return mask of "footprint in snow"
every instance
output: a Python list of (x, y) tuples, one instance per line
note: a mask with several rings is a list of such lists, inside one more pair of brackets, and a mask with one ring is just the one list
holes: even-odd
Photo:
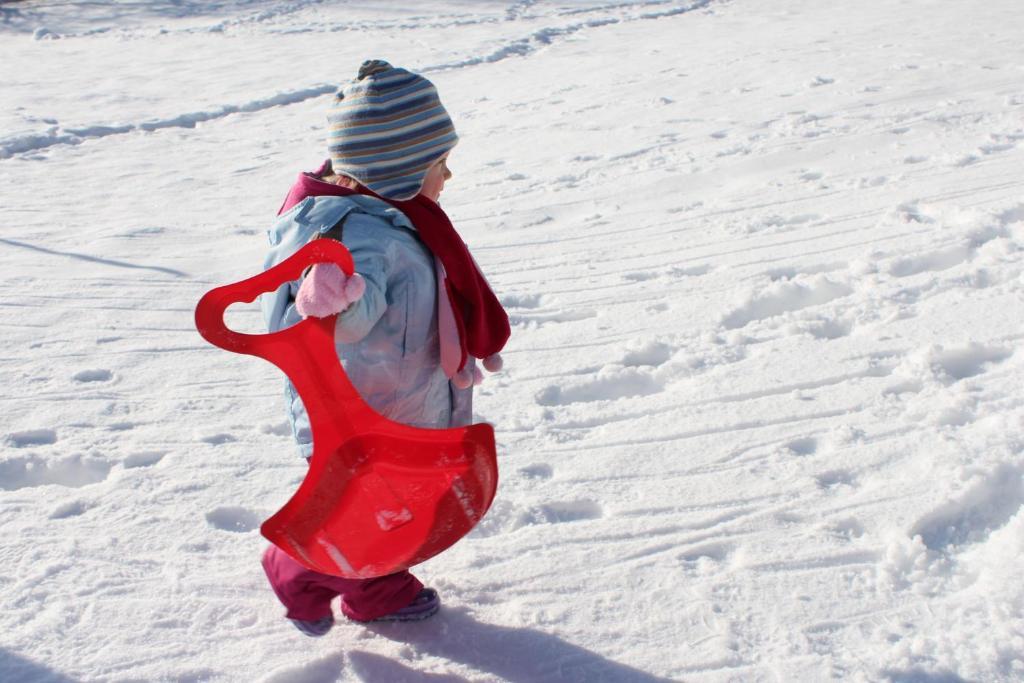
[(818, 442), (816, 438), (812, 437), (805, 437), (796, 439), (785, 444), (784, 448), (793, 454), (799, 456), (809, 456), (815, 454), (818, 448)]
[(558, 524), (598, 519), (604, 516), (603, 508), (597, 503), (589, 500), (559, 501), (524, 508), (500, 498), (494, 504), (484, 519), (471, 531), (470, 536), (484, 538), (512, 532), (524, 527), (551, 524)]
[(50, 445), (57, 442), (57, 435), (55, 431), (51, 429), (37, 429), (11, 433), (6, 436), (5, 441), (7, 444), (15, 448), (24, 448), (34, 446)]
[(883, 186), (889, 183), (889, 176), (863, 176), (853, 180), (849, 181), (849, 185), (854, 186), (860, 189), (864, 189)]
[(677, 557), (679, 560), (685, 563), (690, 564), (696, 563), (702, 560), (710, 560), (716, 562), (724, 562), (732, 553), (735, 547), (729, 543), (713, 542), (715, 543), (702, 544), (685, 551)]
[(970, 260), (974, 250), (970, 245), (964, 244), (941, 250), (934, 251), (915, 256), (900, 258), (892, 262), (888, 268), (889, 273), (898, 278), (908, 277), (927, 272), (940, 272), (954, 267)]
[(79, 488), (103, 481), (107, 478), (111, 469), (111, 464), (102, 459), (85, 457), (80, 455), (64, 457), (57, 459), (45, 459), (33, 455), (10, 458), (0, 463), (0, 490), (16, 490), (47, 485), (54, 485), (72, 488)]
[(92, 369), (80, 371), (73, 376), (73, 380), (81, 383), (104, 382), (110, 381), (113, 377), (113, 373), (109, 370), (103, 369)]
[[(803, 637), (814, 652), (832, 652), (837, 648), (838, 641), (852, 624), (832, 620), (815, 623), (802, 629)], [(911, 680), (914, 678), (906, 679), (898, 675), (895, 679), (889, 677), (889, 680)], [(893, 676), (890, 671), (889, 676)]]
[(854, 474), (844, 469), (836, 469), (820, 473), (814, 477), (818, 487), (824, 490), (833, 490), (839, 487), (844, 486), (854, 487), (856, 483), (856, 478)]
[(267, 435), (284, 436), (292, 436), (292, 429), (290, 424), (286, 421), (276, 423), (265, 423), (260, 426), (260, 432)]
[(991, 532), (1004, 526), (1024, 508), (1024, 469), (1003, 462), (960, 496), (947, 501), (919, 520), (911, 529), (910, 537), (920, 536), (925, 546), (933, 551), (943, 551), (985, 541)]
[(704, 207), (704, 201), (698, 201), (687, 204), (668, 208), (666, 211), (670, 214), (677, 214), (691, 211)]
[(201, 438), (200, 440), (205, 443), (216, 446), (237, 441), (237, 438), (230, 434), (220, 433)]
[(990, 134), (990, 142), (981, 145), (977, 148), (982, 154), (987, 156), (1013, 150), (1016, 146), (1016, 142), (1024, 138), (1024, 136), (1017, 134), (1002, 135), (1000, 134)]
[(806, 324), (806, 331), (814, 338), (827, 341), (839, 339), (851, 335), (854, 329), (854, 324), (852, 320), (847, 320), (839, 318), (823, 318)]
[(821, 220), (822, 216), (814, 213), (785, 216), (774, 214), (759, 217), (749, 222), (737, 226), (736, 231), (744, 234), (775, 233), (791, 231), (803, 225)]
[(781, 525), (786, 526), (802, 523), (805, 518), (801, 515), (788, 510), (781, 510), (774, 513), (772, 516), (775, 521)]
[(633, 282), (637, 283), (659, 278), (659, 274), (655, 272), (644, 272), (638, 271), (623, 274), (622, 279), (628, 282)]
[(260, 518), (254, 511), (240, 507), (220, 507), (206, 514), (206, 520), (213, 527), (220, 530), (237, 533), (246, 533), (258, 528), (262, 522)]
[(544, 524), (556, 524), (596, 519), (603, 517), (603, 509), (598, 503), (588, 500), (578, 500), (576, 501), (565, 501), (548, 503), (530, 507), (519, 518), (517, 526)]
[(915, 223), (922, 224), (932, 224), (936, 222), (936, 217), (932, 215), (929, 207), (923, 207), (914, 202), (906, 202), (897, 206), (888, 216), (893, 222), (905, 224)]
[(643, 368), (606, 366), (597, 373), (596, 379), (579, 381), (568, 380), (560, 384), (547, 386), (536, 394), (535, 401), (541, 406), (555, 406), (591, 402), (614, 400), (650, 395), (660, 392), (664, 389), (663, 383), (653, 377), (650, 371)]
[(79, 500), (62, 504), (56, 507), (50, 514), (48, 518), (52, 520), (65, 519), (82, 515), (90, 509), (94, 505), (84, 501)]
[(594, 309), (580, 308), (582, 309), (557, 310), (549, 312), (541, 311), (536, 311), (519, 314), (512, 313), (509, 317), (511, 326), (541, 326), (547, 323), (564, 323), (581, 321), (597, 317), (598, 313)]
[(1015, 145), (1013, 144), (986, 144), (988, 145), (983, 145), (978, 148), (984, 155), (989, 155), (1007, 151), (1014, 149)]
[(730, 330), (740, 329), (751, 323), (803, 310), (803, 309), (826, 304), (851, 294), (853, 290), (845, 284), (834, 282), (819, 274), (818, 276), (805, 282), (793, 281), (776, 282), (760, 291), (753, 292), (745, 302), (724, 316), (722, 320), (723, 327)]
[(558, 191), (561, 189), (569, 189), (576, 188), (582, 177), (571, 174), (566, 174), (555, 178), (553, 185), (554, 185), (553, 190)]
[(907, 277), (926, 272), (940, 272), (971, 261), (979, 249), (988, 243), (1005, 235), (1005, 231), (1001, 229), (975, 231), (968, 239), (959, 244), (917, 255), (903, 257), (893, 260), (888, 267), (888, 272), (896, 277)]
[(553, 475), (553, 468), (549, 465), (545, 463), (536, 463), (517, 469), (518, 473), (527, 479), (538, 480), (550, 479)]
[(979, 375), (990, 369), (991, 366), (1004, 362), (1013, 355), (1013, 351), (1002, 347), (988, 346), (973, 342), (962, 347), (946, 348), (935, 346), (913, 356), (908, 362), (912, 373), (916, 368), (918, 374), (934, 377), (946, 385)]
[(699, 277), (708, 274), (713, 270), (712, 266), (705, 264), (689, 267), (681, 267), (677, 266), (669, 269), (668, 274), (673, 277), (678, 278)]
[(678, 349), (667, 343), (656, 341), (650, 341), (633, 345), (622, 358), (622, 365), (634, 368), (647, 366), (652, 367), (658, 367), (669, 361)]
[(823, 528), (830, 535), (841, 540), (853, 540), (861, 537), (865, 534), (865, 529), (862, 523), (853, 517), (848, 517), (826, 523)]
[(748, 145), (738, 144), (716, 153), (715, 156), (719, 158), (738, 155), (748, 155), (753, 151), (752, 147)]
[(473, 538), (486, 538), (509, 532), (517, 528), (516, 520), (521, 511), (519, 507), (503, 497), (498, 497), (482, 520), (470, 531), (469, 536)]
[(538, 293), (511, 293), (505, 295), (500, 298), (502, 305), (506, 308), (537, 309), (542, 303), (543, 299), (543, 295)]
[(152, 466), (160, 462), (165, 457), (166, 453), (158, 451), (145, 451), (132, 454), (125, 458), (122, 464), (125, 469), (132, 469)]

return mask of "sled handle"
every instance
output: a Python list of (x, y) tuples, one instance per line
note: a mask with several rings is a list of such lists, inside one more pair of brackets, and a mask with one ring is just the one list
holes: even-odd
[[(230, 330), (224, 322), (224, 314), (229, 306), (235, 303), (248, 303), (254, 301), (260, 294), (272, 292), (283, 284), (300, 278), (308, 266), (323, 262), (334, 262), (350, 277), (354, 272), (354, 265), (350, 253), (340, 242), (330, 239), (318, 239), (309, 243), (287, 259), (260, 274), (238, 282), (210, 290), (200, 300), (195, 311), (195, 325), (201, 336), (211, 344), (232, 352), (254, 355), (262, 355), (254, 351), (254, 342), (281, 335), (290, 337), (286, 330), (268, 334), (246, 334)], [(332, 330), (335, 316), (313, 320)]]

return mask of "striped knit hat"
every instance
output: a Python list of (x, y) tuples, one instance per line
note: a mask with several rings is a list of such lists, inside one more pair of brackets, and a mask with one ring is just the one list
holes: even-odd
[(380, 60), (363, 62), (356, 78), (337, 92), (329, 114), (328, 147), (334, 173), (351, 177), (381, 196), (395, 201), (414, 198), (420, 191), (428, 168), (455, 146), (457, 139), (452, 121), (440, 101), (435, 87), (429, 80)]

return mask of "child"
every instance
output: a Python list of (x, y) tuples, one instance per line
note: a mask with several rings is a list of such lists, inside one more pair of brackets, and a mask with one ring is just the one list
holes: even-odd
[[(328, 146), (330, 157), (316, 173), (301, 174), (281, 207), (279, 220), (270, 231), (271, 251), (265, 263), (268, 268), (287, 258), (312, 238), (340, 239), (353, 255), (356, 273), (350, 279), (333, 263), (313, 265), (302, 281), (287, 284), (260, 300), (270, 332), (293, 325), (305, 317), (338, 314), (335, 336), (339, 359), (359, 393), (376, 411), (393, 420), (424, 428), (447, 428), (471, 423), (473, 386), (483, 380), (474, 359), (479, 358), (491, 372), (501, 369), (500, 351), (511, 333), (506, 314), (442, 209), (436, 203), (450, 174), (446, 159), (457, 141), (453, 125), (429, 80), (380, 60), (363, 62), (357, 77), (336, 94), (329, 116)], [(330, 601), (340, 594), (342, 614), (355, 621), (416, 620), (431, 616), (440, 606), (439, 596), (407, 571), (370, 579), (348, 579), (310, 571), (272, 545), (263, 556), (263, 567), (292, 624), (309, 636), (323, 636), (335, 623)], [(302, 455), (308, 459), (312, 452), (309, 418), (290, 382), (286, 393), (293, 431)]]

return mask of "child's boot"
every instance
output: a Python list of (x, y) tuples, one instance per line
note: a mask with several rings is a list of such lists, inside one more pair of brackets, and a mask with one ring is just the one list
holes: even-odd
[(343, 597), (341, 608), (346, 617), (354, 621), (367, 622), (396, 622), (417, 621), (425, 619), (436, 613), (440, 606), (440, 599), (437, 591), (431, 588), (422, 588), (413, 600), (404, 607), (383, 615), (367, 619), (358, 617), (348, 609)]
[(333, 615), (330, 615), (317, 620), (310, 620), (290, 619), (291, 623), (301, 632), (306, 635), (312, 637), (321, 637), (330, 631), (335, 622)]

